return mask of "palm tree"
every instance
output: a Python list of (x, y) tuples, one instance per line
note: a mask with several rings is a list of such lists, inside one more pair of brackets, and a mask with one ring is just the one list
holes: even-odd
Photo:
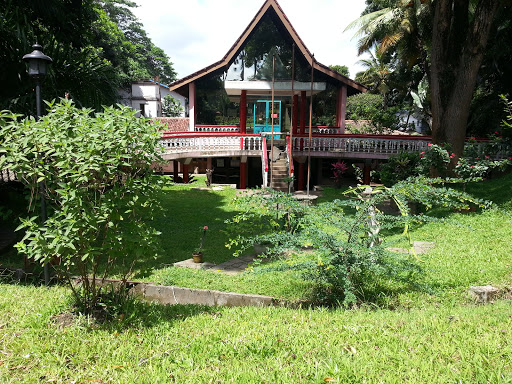
[(367, 68), (365, 71), (361, 72), (356, 75), (356, 80), (366, 86), (373, 93), (380, 93), (384, 98), (385, 105), (387, 105), (386, 96), (390, 90), (390, 76), (392, 73), (392, 66), (384, 60), (382, 55), (378, 53), (374, 53), (370, 51), (370, 58), (358, 61)]
[[(358, 44), (359, 54), (375, 48), (377, 56), (387, 54), (393, 47), (400, 59), (412, 66), (419, 62), (426, 65), (425, 39), (429, 34), (431, 27), (432, 13), (431, 0), (388, 0), (388, 6), (363, 15), (349, 24), (345, 30), (358, 28), (355, 37), (359, 37)], [(370, 4), (366, 10), (370, 9), (378, 4)]]

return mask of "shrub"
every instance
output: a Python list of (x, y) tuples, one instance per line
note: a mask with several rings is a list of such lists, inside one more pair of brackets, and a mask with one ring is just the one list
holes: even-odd
[[(383, 244), (380, 229), (403, 228), (407, 237), (409, 227), (414, 223), (436, 220), (425, 215), (414, 216), (409, 213), (408, 202), (421, 202), (427, 209), (436, 206), (464, 209), (472, 205), (487, 207), (489, 203), (473, 198), (468, 194), (444, 187), (450, 180), (432, 179), (417, 177), (400, 182), (391, 188), (378, 188), (371, 196), (362, 196), (360, 187), (348, 191), (359, 199), (338, 200), (316, 206), (303, 206), (290, 195), (279, 193), (268, 195), (261, 193), (239, 199), (240, 212), (230, 223), (238, 236), (230, 241), (229, 246), (245, 249), (257, 242), (269, 245), (266, 256), (285, 257), (293, 250), (301, 252), (306, 246), (314, 250), (307, 256), (278, 265), (280, 270), (286, 267), (303, 272), (303, 276), (316, 282), (318, 302), (332, 304), (353, 305), (360, 299), (356, 294), (362, 291), (366, 283), (380, 277), (413, 283), (420, 269), (415, 259), (407, 255), (389, 252)], [(402, 215), (397, 216), (385, 215), (374, 207), (387, 199), (394, 199)], [(246, 223), (242, 234), (237, 230), (240, 222)], [(259, 224), (251, 229), (249, 225), (255, 220)]]
[[(237, 235), (230, 238), (226, 247), (235, 249), (234, 255), (238, 256), (241, 252), (251, 247), (256, 243), (269, 243), (273, 245), (269, 252), (277, 251), (280, 246), (285, 247), (293, 237), (301, 231), (303, 225), (302, 221), (307, 208), (302, 203), (285, 193), (273, 190), (260, 191), (235, 198), (234, 203), (240, 212), (231, 219), (226, 221), (228, 233)], [(279, 240), (274, 236), (279, 234)]]
[(420, 160), (419, 165), (420, 173), (424, 175), (430, 175), (433, 170), (435, 175), (444, 175), (447, 171), (451, 160), (454, 156), (454, 154), (449, 152), (449, 145), (444, 145), (442, 142), (440, 145), (434, 144), (428, 144), (428, 150), (420, 153)]
[(163, 100), (162, 105), (162, 112), (165, 116), (172, 117), (180, 117), (182, 114), (184, 110), (179, 100), (176, 99), (170, 95), (166, 95)]
[(339, 161), (331, 164), (332, 168), (334, 182), (338, 187), (343, 178), (344, 173), (348, 170), (348, 168), (347, 164), (343, 161)]
[[(80, 307), (89, 314), (94, 311), (101, 299), (103, 288), (97, 280), (100, 272), (105, 276), (109, 268), (115, 263), (117, 267), (129, 258), (135, 259), (143, 253), (147, 255), (155, 249), (155, 236), (157, 232), (148, 224), (156, 204), (155, 194), (159, 180), (153, 173), (151, 166), (159, 157), (157, 145), (159, 127), (150, 124), (148, 120), (136, 118), (133, 110), (122, 105), (118, 108), (106, 107), (104, 112), (94, 114), (91, 109), (77, 109), (71, 101), (63, 100), (59, 104), (49, 103), (50, 112), (38, 121), (28, 118), (17, 122), (17, 117), (4, 111), (1, 116), (5, 123), (0, 132), (0, 136), (4, 138), (3, 147), (4, 157), (0, 159), (0, 169), (8, 168), (16, 172), (18, 177), (31, 188), (33, 197), (38, 195), (40, 186), (48, 206), (48, 219), (42, 223), (37, 216), (22, 220), (20, 227), (26, 230), (23, 241), (16, 245), (20, 253), (43, 264), (60, 261), (56, 267), (59, 274), (67, 280)], [(82, 281), (82, 290), (76, 289), (71, 280), (73, 273), (79, 273)], [(30, 212), (37, 212), (35, 198), (30, 203)], [(126, 266), (124, 272), (128, 272), (130, 266)]]
[(507, 96), (503, 95), (500, 95), (500, 97), (503, 102), (506, 115), (505, 119), (502, 121), (501, 126), (503, 131), (502, 133), (506, 141), (509, 146), (512, 141), (512, 101), (509, 101)]
[(420, 159), (420, 155), (417, 153), (402, 152), (400, 153), (389, 157), (387, 162), (381, 165), (379, 172), (380, 181), (387, 186), (391, 186), (396, 183), (412, 176), (417, 176), (419, 171), (418, 168)]
[(479, 181), (483, 178), (488, 176), (494, 170), (505, 171), (512, 163), (512, 158), (500, 160), (493, 160), (488, 156), (484, 156), (484, 159), (465, 157), (460, 158), (454, 168), (455, 173), (466, 182), (473, 181)]

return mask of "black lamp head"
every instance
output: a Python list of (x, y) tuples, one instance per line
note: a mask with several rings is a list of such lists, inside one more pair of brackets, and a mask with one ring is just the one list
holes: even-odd
[(23, 55), (23, 60), (28, 63), (28, 73), (31, 77), (36, 78), (44, 78), (47, 73), (47, 66), (52, 63), (53, 60), (42, 52), (42, 46), (36, 43), (32, 46), (33, 52), (29, 54)]

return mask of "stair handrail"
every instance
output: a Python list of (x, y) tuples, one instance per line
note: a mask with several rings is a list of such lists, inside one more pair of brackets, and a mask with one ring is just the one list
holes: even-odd
[(290, 141), (290, 137), (288, 134), (286, 137), (286, 145), (287, 151), (286, 149), (288, 165), (289, 169), (289, 177), (292, 178), (294, 177), (294, 165), (292, 151), (292, 146)]
[(262, 149), (261, 153), (262, 163), (262, 173), (263, 179), (262, 184), (262, 188), (265, 189), (268, 187), (268, 160), (267, 145), (265, 133), (261, 135), (262, 139)]

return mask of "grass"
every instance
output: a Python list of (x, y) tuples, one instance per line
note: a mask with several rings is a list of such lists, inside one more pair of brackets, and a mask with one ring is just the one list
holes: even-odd
[(228, 187), (221, 191), (206, 190), (197, 190), (193, 188), (204, 187), (204, 177), (197, 177), (193, 183), (187, 185), (178, 184), (165, 188), (161, 196), (162, 210), (153, 224), (162, 232), (161, 239), (163, 251), (171, 262), (183, 260), (191, 257), (194, 248), (199, 248), (203, 227), (208, 226), (204, 250), (206, 256), (211, 263), (219, 264), (232, 258), (232, 254), (225, 246), (227, 238), (224, 221), (231, 218), (235, 214), (235, 209), (231, 202), (235, 195), (236, 191)]
[[(406, 286), (389, 282), (378, 282), (369, 285), (363, 295), (378, 305), (399, 306), (409, 306), (411, 302), (444, 300), (445, 297), (464, 296), (468, 285), (496, 284), (502, 286), (510, 283), (511, 278), (512, 222), (510, 206), (512, 183), (512, 174), (502, 178), (489, 181), (484, 184), (468, 185), (468, 189), (479, 197), (489, 199), (491, 195), (487, 191), (495, 192), (499, 207), (480, 213), (451, 213), (442, 220), (426, 224), (411, 230), (412, 240), (435, 242), (435, 248), (427, 254), (421, 256), (421, 264), (426, 271), (421, 281), (432, 288), (430, 292), (417, 292)], [(298, 282), (303, 280), (291, 271), (285, 274), (276, 273), (255, 275), (249, 274), (233, 277), (205, 271), (193, 271), (166, 267), (154, 269), (148, 279), (158, 283), (248, 293), (266, 294), (292, 300), (303, 298), (311, 293), (312, 285)], [(169, 191), (166, 207), (169, 217), (175, 217), (182, 207), (187, 207), (187, 200), (191, 193), (196, 206), (189, 210), (199, 210), (201, 215), (180, 214), (179, 220), (170, 220), (160, 227), (166, 242), (166, 249), (179, 250), (181, 260), (188, 257), (192, 245), (179, 245), (175, 237), (166, 235), (165, 231), (180, 231), (185, 227), (190, 228), (177, 238), (186, 237), (193, 229), (202, 227), (207, 214), (222, 216), (222, 222), (218, 222), (217, 242), (210, 242), (214, 236), (208, 236), (206, 257), (221, 261), (231, 258), (231, 252), (223, 246), (228, 237), (223, 231), (223, 220), (234, 213), (234, 207), (228, 204), (221, 208), (220, 204), (229, 202), (235, 191), (227, 190), (218, 192), (192, 191), (184, 192), (184, 186), (174, 186)], [(323, 202), (342, 197), (343, 190), (325, 188)], [(390, 246), (397, 246), (391, 242), (398, 240), (395, 236), (390, 239)], [(214, 222), (212, 217), (206, 223)]]
[(191, 184), (175, 184), (164, 189), (161, 199), (163, 209), (156, 217), (154, 224), (161, 233), (161, 250), (157, 258), (140, 260), (136, 265), (134, 278), (161, 284), (244, 293), (251, 293), (296, 299), (308, 294), (312, 285), (304, 282), (291, 272), (283, 273), (270, 273), (266, 276), (261, 274), (247, 274), (232, 276), (210, 271), (171, 267), (173, 263), (191, 258), (193, 250), (199, 245), (203, 227), (208, 226), (204, 250), (204, 261), (216, 264), (220, 264), (233, 258), (233, 251), (225, 247), (230, 235), (226, 231), (225, 221), (233, 217), (237, 211), (232, 201), (237, 191), (227, 187), (222, 190), (197, 190), (198, 187), (204, 187), (204, 177), (197, 177)]
[(479, 306), (459, 304), (441, 306), (425, 305), (405, 311), (373, 310), (294, 310), (282, 308), (207, 308), (195, 306), (162, 306), (139, 304), (133, 311), (130, 325), (118, 321), (100, 326), (88, 324), (85, 319), (76, 318), (67, 325), (60, 323), (61, 313), (67, 310), (67, 292), (62, 288), (41, 288), (0, 284), (0, 378), (2, 383), (228, 383), (324, 383), (329, 377), (340, 383), (512, 383), (512, 307), (509, 301), (501, 301), (489, 306)]
[[(434, 249), (421, 257), (425, 272), (420, 281), (431, 288), (428, 292), (415, 291), (406, 285), (383, 281), (371, 281), (360, 295), (376, 305), (389, 307), (408, 306), (419, 301), (439, 301), (454, 295), (464, 296), (468, 286), (489, 284), (502, 285), (510, 284), (512, 237), (512, 198), (512, 174), (483, 183), (469, 184), (466, 189), (478, 197), (495, 200), (499, 207), (480, 213), (451, 213), (441, 221), (433, 222), (411, 230), (412, 240), (431, 241), (436, 244)], [(164, 189), (161, 196), (162, 208), (154, 222), (156, 228), (161, 232), (161, 250), (156, 257), (147, 257), (136, 261), (133, 278), (158, 284), (275, 296), (279, 298), (295, 301), (312, 296), (313, 286), (311, 282), (305, 282), (301, 275), (293, 271), (260, 274), (246, 273), (234, 277), (211, 271), (193, 270), (172, 267), (172, 263), (190, 258), (193, 251), (200, 243), (201, 231), (206, 224), (209, 228), (204, 249), (205, 261), (219, 264), (232, 258), (232, 251), (224, 247), (229, 238), (224, 221), (236, 214), (236, 209), (232, 203), (236, 191), (229, 188), (219, 191), (193, 189), (204, 186), (204, 177), (196, 177), (192, 184), (175, 184)], [(343, 197), (344, 189), (325, 188), (321, 202)], [(391, 236), (389, 246), (405, 246), (405, 242), (394, 244), (400, 236)], [(16, 257), (11, 254), (8, 259), (4, 259), (5, 264)], [(124, 260), (125, 265), (132, 260)]]
[[(0, 283), (0, 383), (325, 383), (332, 379), (339, 383), (512, 383), (512, 301), (503, 299), (489, 305), (475, 305), (467, 294), (467, 286), (490, 284), (501, 287), (512, 286), (512, 174), (467, 188), (479, 197), (495, 199), (499, 207), (483, 212), (465, 214), (453, 213), (444, 219), (412, 229), (413, 240), (434, 241), (435, 248), (421, 257), (425, 272), (421, 280), (431, 286), (431, 291), (416, 290), (390, 282), (370, 282), (363, 294), (368, 296), (368, 303), (357, 310), (265, 308), (210, 308), (195, 306), (162, 306), (134, 302), (122, 318), (105, 324), (95, 324), (84, 318), (65, 316), (70, 309), (69, 291), (60, 287), (49, 288)], [(144, 262), (155, 267), (153, 272), (141, 268), (137, 271), (146, 279), (202, 288), (249, 291), (292, 298), (311, 289), (292, 274), (249, 274), (229, 276), (211, 272), (172, 268), (166, 265), (176, 259), (188, 257), (191, 244), (199, 239), (199, 227), (206, 225), (222, 230), (222, 223), (209, 218), (208, 213), (227, 217), (235, 211), (229, 204), (234, 191), (184, 191), (187, 186), (172, 186), (166, 193), (165, 207), (158, 222), (163, 232), (162, 241), (172, 252)], [(230, 255), (220, 240), (216, 243), (210, 235), (207, 240), (207, 254), (219, 261)], [(185, 205), (188, 194), (194, 194), (196, 203)], [(182, 236), (189, 236), (188, 246), (182, 246)], [(335, 198), (337, 191), (328, 192)], [(182, 209), (190, 214), (178, 214)]]

